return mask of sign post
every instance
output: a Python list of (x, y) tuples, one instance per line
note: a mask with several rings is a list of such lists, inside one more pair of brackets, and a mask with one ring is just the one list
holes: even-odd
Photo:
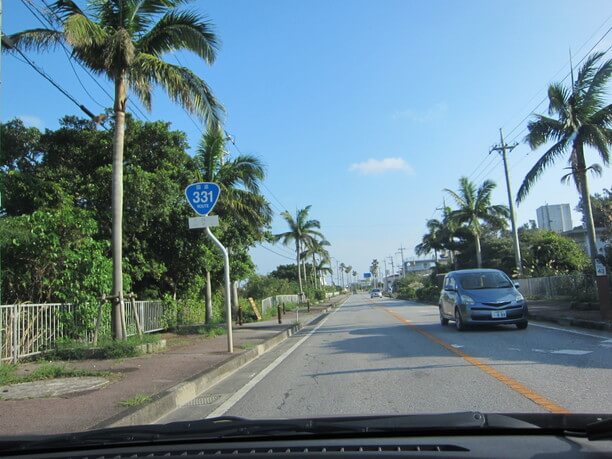
[(219, 225), (219, 221), (218, 216), (209, 216), (208, 214), (212, 211), (218, 200), (220, 192), (220, 188), (217, 184), (209, 182), (202, 182), (192, 184), (186, 187), (185, 194), (188, 202), (194, 210), (201, 217), (194, 217), (189, 219), (189, 229), (196, 229), (205, 228), (207, 234), (213, 242), (222, 252), (224, 261), (224, 273), (225, 293), (227, 334), (228, 344), (228, 352), (233, 353), (232, 319), (231, 302), (230, 269), (228, 251), (212, 232), (211, 227)]

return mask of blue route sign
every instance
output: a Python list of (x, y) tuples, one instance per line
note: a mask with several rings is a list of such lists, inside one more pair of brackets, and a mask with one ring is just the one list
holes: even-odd
[(188, 202), (197, 214), (204, 216), (212, 211), (218, 200), (220, 193), (220, 188), (217, 184), (209, 182), (202, 182), (196, 183), (190, 185), (185, 188), (185, 195)]
[(363, 274), (364, 279), (366, 279), (371, 278), (372, 274), (369, 272), (367, 272)]

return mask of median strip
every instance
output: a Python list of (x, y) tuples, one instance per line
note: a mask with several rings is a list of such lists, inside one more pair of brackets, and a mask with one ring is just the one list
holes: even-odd
[(489, 365), (484, 363), (478, 359), (470, 356), (459, 349), (452, 346), (436, 336), (418, 327), (409, 320), (404, 318), (387, 308), (384, 308), (384, 311), (398, 321), (404, 324), (413, 330), (446, 349), (450, 352), (462, 358), (466, 361), (497, 380), (512, 390), (529, 399), (541, 407), (552, 413), (570, 413), (567, 409), (540, 395), (516, 380), (506, 375)]

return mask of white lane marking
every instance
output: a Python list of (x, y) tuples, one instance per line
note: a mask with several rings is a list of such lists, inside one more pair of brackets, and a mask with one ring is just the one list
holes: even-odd
[(592, 353), (594, 351), (590, 351), (571, 349), (550, 350), (536, 349), (532, 349), (533, 352), (542, 353), (556, 354), (573, 355), (584, 355)]
[(555, 354), (576, 355), (583, 355), (592, 353), (592, 351), (588, 351), (571, 349), (563, 349), (559, 350), (552, 351), (549, 353)]
[(321, 321), (317, 326), (290, 348), (278, 357), (258, 374), (216, 409), (206, 417), (211, 418), (221, 416), (234, 406), (239, 401), (257, 384), (268, 374), (287, 358), (290, 354), (313, 334), (334, 314), (347, 302), (346, 301)]
[(510, 349), (508, 350), (515, 351), (520, 351), (520, 348), (511, 347), (507, 349)]
[(462, 345), (452, 344), (450, 345), (454, 348), (461, 348), (465, 347)]
[(555, 327), (538, 323), (535, 323), (530, 321), (530, 325), (543, 328), (570, 333), (585, 336), (606, 340), (610, 340), (610, 336), (605, 336), (574, 330), (563, 328)]

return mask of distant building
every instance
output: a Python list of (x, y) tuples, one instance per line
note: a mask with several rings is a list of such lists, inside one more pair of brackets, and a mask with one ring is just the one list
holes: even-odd
[(424, 260), (419, 260), (405, 261), (404, 266), (404, 273), (418, 273), (428, 271), (434, 268), (436, 264), (434, 259), (426, 259)]
[[(563, 232), (563, 236), (567, 237), (573, 240), (580, 245), (590, 258), (590, 252), (587, 239), (586, 233), (586, 229), (580, 226), (575, 228), (568, 231)], [(597, 250), (599, 254), (605, 254), (605, 244), (602, 239), (605, 232), (605, 228), (595, 228), (596, 235), (596, 239), (595, 243)]]
[(551, 230), (560, 233), (572, 230), (573, 226), (571, 216), (571, 212), (569, 204), (547, 205), (539, 207), (536, 211), (538, 227), (544, 229)]

